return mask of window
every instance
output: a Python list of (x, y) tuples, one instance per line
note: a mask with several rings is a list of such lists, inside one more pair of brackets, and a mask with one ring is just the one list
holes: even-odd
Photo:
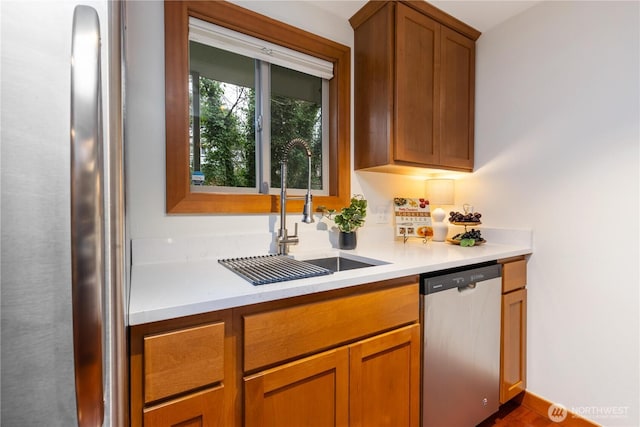
[[(315, 194), (327, 194), (328, 180), (328, 141), (329, 79), (333, 77), (333, 64), (329, 62), (244, 35), (195, 18), (189, 19), (190, 116), (190, 146), (192, 185), (191, 191), (220, 191), (274, 194), (280, 186), (280, 163), (284, 147), (294, 138), (301, 138), (309, 143), (312, 153), (312, 188)], [(303, 152), (294, 151), (288, 155), (289, 170), (287, 188), (307, 190), (307, 159)]]
[[(165, 71), (166, 85), (167, 213), (257, 213), (278, 212), (281, 147), (296, 136), (311, 142), (313, 154), (313, 178), (314, 204), (336, 209), (349, 203), (350, 191), (349, 107), (350, 95), (350, 52), (349, 48), (225, 2), (165, 2)], [(306, 188), (307, 159), (295, 149), (289, 156), (288, 188)], [(199, 30), (213, 26), (217, 29), (203, 38)], [(287, 205), (294, 211), (302, 208), (294, 202)]]

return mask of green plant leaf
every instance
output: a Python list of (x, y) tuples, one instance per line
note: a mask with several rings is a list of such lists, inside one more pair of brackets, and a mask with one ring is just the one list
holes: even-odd
[(356, 195), (351, 198), (350, 205), (347, 207), (342, 208), (340, 213), (336, 215), (333, 219), (340, 231), (347, 232), (351, 232), (355, 231), (360, 227), (364, 225), (366, 214), (367, 202), (362, 195)]

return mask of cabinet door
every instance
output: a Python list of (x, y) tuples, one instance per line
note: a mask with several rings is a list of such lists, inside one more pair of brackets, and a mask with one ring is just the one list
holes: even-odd
[(359, 342), (350, 346), (350, 427), (415, 427), (419, 426), (420, 408), (420, 326), (415, 324)]
[(149, 408), (144, 409), (144, 427), (225, 427), (223, 413), (220, 409), (224, 403), (224, 398), (223, 385), (215, 388), (196, 393), (162, 404)]
[(428, 17), (405, 5), (398, 3), (396, 15), (396, 81), (395, 136), (394, 157), (396, 161), (435, 165), (439, 156), (437, 143), (439, 130), (438, 116), (439, 112), (438, 95), (439, 68), (437, 62), (440, 55), (440, 25)]
[(313, 427), (348, 426), (348, 408), (349, 378), (348, 348), (342, 347), (258, 373), (245, 379), (245, 427), (285, 427), (298, 426)]
[(502, 341), (500, 395), (500, 402), (504, 403), (511, 399), (524, 390), (526, 386), (526, 303), (527, 297), (525, 288), (502, 295)]
[(354, 33), (354, 72), (354, 168), (359, 169), (385, 165), (393, 161), (393, 152), (390, 139), (393, 135), (394, 87), (393, 83), (394, 65), (394, 42), (395, 38), (393, 30), (394, 4), (389, 2), (376, 13), (368, 18)]
[(441, 29), (441, 61), (440, 108), (440, 140), (439, 161), (441, 165), (455, 168), (472, 169), (474, 158), (474, 131), (475, 55), (475, 42), (444, 26)]

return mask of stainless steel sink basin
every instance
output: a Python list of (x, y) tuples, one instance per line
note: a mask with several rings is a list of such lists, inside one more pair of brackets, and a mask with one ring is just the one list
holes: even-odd
[(279, 255), (273, 255), (255, 256), (239, 258), (221, 259), (218, 262), (254, 285), (260, 285), (291, 280), (307, 278), (331, 274), (335, 272), (350, 270), (386, 264), (386, 262), (368, 258), (358, 257), (346, 257), (334, 253), (320, 258), (318, 254), (307, 259), (295, 259), (289, 256)]
[(376, 265), (380, 265), (380, 263), (376, 264), (352, 259), (339, 256), (330, 257), (313, 259), (305, 259), (304, 262), (328, 269), (333, 272), (343, 271), (362, 268), (371, 267)]

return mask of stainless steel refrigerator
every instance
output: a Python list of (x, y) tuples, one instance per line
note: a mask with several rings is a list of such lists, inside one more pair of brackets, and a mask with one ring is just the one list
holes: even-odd
[(122, 40), (124, 4), (114, 0), (86, 1), (0, 2), (0, 108), (0, 190), (1, 368), (1, 426), (123, 426), (127, 424), (126, 312), (128, 288), (128, 255), (124, 201), (123, 150), (123, 67)]

